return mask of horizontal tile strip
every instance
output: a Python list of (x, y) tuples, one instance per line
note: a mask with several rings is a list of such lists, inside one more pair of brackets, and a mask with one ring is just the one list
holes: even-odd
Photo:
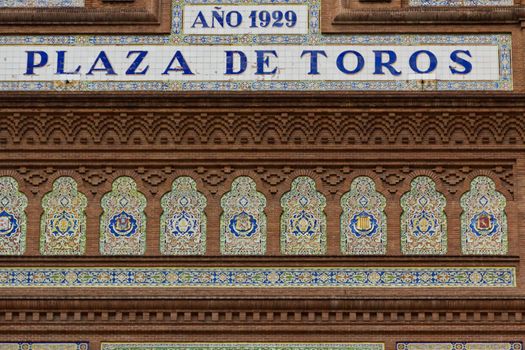
[(27, 287), (45, 288), (68, 287), (108, 287), (203, 288), (325, 288), (368, 288), (372, 287), (387, 288), (482, 287), (516, 287), (516, 271), (514, 267), (298, 267), (294, 268), (278, 267), (70, 267), (43, 267), (9, 268), (0, 268), (0, 288)]

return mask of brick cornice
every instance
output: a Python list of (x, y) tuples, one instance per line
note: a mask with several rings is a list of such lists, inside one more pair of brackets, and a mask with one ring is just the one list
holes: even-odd
[(382, 24), (409, 25), (423, 25), (427, 24), (438, 25), (445, 25), (458, 24), (462, 25), (475, 24), (491, 25), (498, 24), (514, 24), (521, 23), (525, 18), (525, 7), (519, 6), (513, 7), (480, 7), (460, 8), (452, 7), (448, 8), (444, 7), (436, 8), (422, 7), (381, 10), (367, 9), (344, 9), (335, 16), (332, 22), (333, 25)]
[(99, 107), (110, 108), (118, 107), (193, 108), (206, 108), (210, 109), (227, 108), (233, 110), (239, 107), (251, 108), (255, 107), (274, 108), (294, 107), (299, 108), (315, 107), (322, 108), (364, 108), (368, 109), (379, 108), (425, 108), (429, 107), (442, 108), (496, 108), (499, 112), (503, 109), (522, 110), (525, 106), (525, 94), (508, 92), (493, 92), (489, 93), (477, 92), (435, 92), (431, 91), (383, 92), (331, 92), (325, 91), (299, 92), (231, 92), (227, 93), (206, 91), (208, 92), (140, 92), (136, 93), (124, 92), (72, 92), (68, 93), (58, 92), (37, 93), (33, 92), (2, 92), (1, 108), (64, 108), (95, 108)]
[(65, 34), (69, 35), (76, 34), (89, 34), (93, 33), (102, 34), (169, 34), (171, 14), (170, 15), (171, 4), (169, 0), (146, 0), (143, 6), (109, 8), (93, 8), (89, 7), (77, 8), (8, 8), (0, 9), (0, 34), (51, 34), (56, 35)]

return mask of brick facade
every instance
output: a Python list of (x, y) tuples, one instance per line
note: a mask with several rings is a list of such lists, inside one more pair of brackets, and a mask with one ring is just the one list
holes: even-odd
[[(384, 343), (385, 349), (395, 349), (399, 342), (524, 342), (525, 278), (523, 225), (525, 169), (525, 85), (520, 3), (506, 8), (408, 9), (404, 1), (370, 3), (323, 1), (323, 33), (512, 33), (513, 92), (429, 92), (181, 93), (114, 93), (6, 92), (0, 100), (0, 176), (12, 176), (28, 199), (26, 250), (21, 257), (0, 257), (1, 268), (70, 267), (196, 267), (200, 268), (281, 267), (507, 267), (516, 269), (516, 287), (394, 288), (155, 288), (66, 288), (4, 287), (0, 299), (0, 342), (88, 341), (91, 349), (98, 350), (102, 342), (228, 342)], [(129, 4), (88, 0), (84, 9), (0, 9), (0, 30), (3, 34), (124, 33), (167, 33), (170, 28), (170, 2), (138, 0)], [(167, 256), (160, 254), (161, 200), (178, 176), (190, 176), (207, 201), (206, 250), (204, 256)], [(340, 235), (341, 198), (358, 176), (369, 176), (385, 199), (388, 236), (385, 255), (355, 256), (342, 254)], [(489, 177), (506, 201), (509, 249), (505, 255), (465, 255), (461, 249), (461, 198), (477, 176)], [(264, 256), (220, 255), (221, 199), (238, 176), (250, 176), (266, 200), (266, 252)], [(100, 253), (101, 198), (111, 190), (114, 179), (129, 175), (147, 201), (145, 254), (141, 256), (105, 256)], [(401, 249), (401, 197), (410, 190), (411, 181), (418, 176), (430, 177), (446, 200), (448, 250), (442, 255), (403, 255)], [(53, 189), (53, 181), (64, 176), (73, 178), (87, 199), (85, 255), (77, 256), (41, 256), (40, 248), (42, 198)], [(326, 254), (292, 256), (281, 253), (281, 199), (298, 176), (309, 176), (326, 199)]]

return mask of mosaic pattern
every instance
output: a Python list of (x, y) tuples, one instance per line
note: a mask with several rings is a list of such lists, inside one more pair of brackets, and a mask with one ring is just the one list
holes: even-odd
[(211, 349), (224, 350), (383, 350), (385, 345), (378, 343), (288, 343), (148, 343), (139, 344), (137, 343), (101, 343), (101, 350), (207, 350)]
[(436, 190), (436, 186), (434, 182), (431, 178), (425, 176), (421, 176), (414, 179), (411, 184), (411, 190), (401, 197), (401, 206), (403, 210), (401, 218), (401, 249), (403, 254), (425, 255), (426, 254), (446, 254), (447, 250), (447, 219), (444, 211), (446, 204), (446, 200), (445, 196)]
[(100, 224), (101, 237), (100, 248), (101, 255), (144, 255), (146, 247), (146, 217), (144, 211), (146, 204), (146, 198), (142, 193), (138, 192), (136, 183), (131, 177), (120, 177), (113, 182), (112, 191), (104, 195), (101, 202), (103, 213)]
[(507, 225), (507, 220), (505, 210), (506, 204), (506, 200), (504, 196), (496, 190), (495, 184), (489, 177), (483, 176), (479, 176), (472, 180), (470, 187), (470, 191), (464, 194), (461, 198), (461, 206), (463, 210), (461, 217), (461, 241), (463, 254), (496, 255), (506, 254), (508, 250)]
[(434, 343), (414, 343), (404, 342), (402, 343), (397, 343), (396, 350), (522, 350), (523, 348), (522, 342), (456, 342)]
[(456, 7), (463, 7), (486, 6), (514, 6), (514, 0), (409, 0), (409, 6), (422, 6), (431, 7), (435, 6)]
[(41, 220), (40, 253), (43, 255), (81, 255), (85, 253), (86, 230), (86, 216), (84, 211), (87, 206), (87, 200), (86, 196), (77, 190), (77, 183), (72, 177), (60, 177), (53, 184), (53, 190), (45, 195), (42, 200), (43, 214)]
[(201, 268), (195, 267), (109, 267), (61, 268), (33, 267), (31, 268), (0, 268), (0, 288), (26, 287), (33, 288), (76, 287), (80, 288), (97, 287), (124, 287), (183, 288), (352, 288), (452, 288), (460, 287), (469, 288), (485, 288), (516, 287), (516, 272), (514, 267), (341, 267), (328, 268), (316, 267), (248, 267), (244, 268), (226, 267)]
[(44, 342), (40, 343), (30, 342), (0, 342), (0, 350), (89, 350), (89, 343), (85, 342), (76, 342), (74, 343), (70, 342), (66, 343), (56, 342)]
[[(114, 45), (158, 45), (175, 46), (198, 45), (232, 45), (236, 44), (263, 45), (379, 45), (391, 47), (401, 45), (497, 45), (499, 54), (499, 80), (490, 81), (482, 80), (471, 81), (429, 80), (422, 85), (420, 80), (378, 81), (277, 81), (251, 80), (234, 82), (230, 81), (138, 81), (87, 81), (67, 83), (63, 81), (10, 81), (0, 82), (0, 91), (204, 91), (258, 91), (265, 90), (288, 91), (303, 91), (314, 90), (337, 91), (349, 90), (354, 91), (415, 91), (428, 90), (437, 91), (474, 90), (504, 90), (508, 91), (513, 90), (511, 58), (511, 35), (506, 34), (472, 35), (445, 35), (441, 34), (419, 35), (320, 35), (320, 0), (221, 0), (220, 4), (307, 4), (309, 8), (309, 33), (301, 35), (184, 35), (182, 31), (183, 9), (185, 5), (211, 4), (208, 0), (174, 0), (172, 8), (172, 33), (168, 35), (131, 35), (109, 36), (96, 35), (44, 36), (5, 36), (0, 38), (0, 45), (56, 45), (79, 46)], [(489, 0), (471, 0), (475, 1), (491, 1)]]
[(266, 226), (267, 220), (264, 210), (266, 206), (266, 199), (263, 194), (256, 191), (256, 184), (251, 178), (243, 176), (234, 180), (232, 184), (231, 191), (225, 194), (221, 200), (221, 206), (223, 211), (220, 222), (220, 249), (222, 254), (231, 255), (263, 255), (266, 251)]
[(163, 211), (160, 223), (160, 250), (163, 255), (201, 255), (205, 253), (206, 249), (206, 229), (207, 219), (204, 210), (207, 204), (206, 197), (197, 190), (195, 181), (189, 177), (179, 177), (172, 183), (172, 191), (166, 194), (162, 197), (161, 204)]
[(352, 182), (350, 191), (343, 195), (341, 199), (342, 212), (341, 217), (341, 249), (344, 254), (357, 255), (382, 254), (386, 254), (387, 232), (387, 222), (384, 210), (386, 206), (386, 198), (378, 192), (376, 190), (374, 181), (368, 177), (358, 177)]
[(316, 185), (314, 180), (308, 177), (303, 176), (295, 179), (292, 183), (291, 190), (283, 195), (281, 199), (281, 206), (283, 211), (281, 215), (281, 254), (308, 255), (320, 255), (326, 253), (326, 217), (324, 213), (324, 209), (326, 205), (326, 200), (324, 196), (316, 190)]
[(0, 0), (0, 8), (30, 8), (34, 7), (38, 8), (47, 7), (57, 8), (62, 7), (66, 8), (71, 7), (85, 7), (84, 0)]
[(0, 177), (0, 255), (22, 255), (25, 251), (27, 218), (25, 212), (28, 203), (27, 198), (23, 193), (19, 192), (18, 182), (14, 178), (8, 177)]

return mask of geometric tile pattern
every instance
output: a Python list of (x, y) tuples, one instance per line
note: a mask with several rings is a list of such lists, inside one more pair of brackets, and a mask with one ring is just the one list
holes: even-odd
[(137, 190), (137, 184), (132, 178), (123, 176), (114, 180), (111, 192), (107, 193), (102, 197), (101, 204), (103, 210), (103, 214), (100, 221), (100, 232), (101, 236), (100, 247), (100, 251), (102, 255), (144, 255), (146, 248), (146, 216), (144, 212), (147, 202), (145, 196)]
[(49, 288), (64, 287), (74, 288), (107, 287), (141, 288), (145, 287), (160, 288), (377, 288), (481, 288), (516, 287), (516, 271), (514, 267), (242, 267), (131, 267), (40, 267), (0, 268), (0, 288), (27, 287)]
[(230, 255), (264, 255), (266, 251), (266, 224), (267, 220), (264, 210), (266, 206), (266, 199), (264, 195), (256, 190), (256, 183), (250, 177), (242, 176), (235, 179), (231, 186), (231, 191), (226, 193), (221, 200), (222, 213), (220, 223), (220, 246), (221, 254)]
[(378, 343), (302, 343), (212, 343), (101, 343), (101, 350), (207, 350), (211, 349), (220, 350), (383, 350), (385, 345)]
[(314, 180), (305, 176), (299, 176), (292, 183), (291, 190), (283, 195), (281, 199), (282, 214), (281, 215), (281, 253), (287, 255), (320, 255), (326, 253), (326, 217), (324, 210), (326, 203), (326, 199), (321, 193), (316, 190), (316, 184)]
[(461, 242), (463, 254), (490, 255), (502, 255), (507, 253), (508, 249), (507, 226), (507, 220), (505, 211), (506, 203), (505, 196), (496, 190), (494, 181), (485, 176), (479, 176), (472, 180), (470, 187), (470, 191), (465, 193), (461, 198), (461, 206), (463, 210), (461, 217)]
[(445, 342), (439, 343), (423, 342), (419, 343), (411, 342), (401, 342), (397, 343), (396, 350), (522, 350), (523, 346), (522, 342)]
[(26, 219), (25, 209), (28, 203), (27, 198), (23, 193), (19, 192), (18, 182), (13, 177), (0, 177), (0, 255), (22, 255), (25, 251), (27, 217)]
[(87, 200), (86, 196), (78, 191), (76, 181), (70, 177), (59, 177), (53, 184), (53, 190), (45, 195), (42, 200), (43, 213), (41, 219), (40, 252), (43, 255), (81, 255), (85, 253), (86, 231), (86, 216), (84, 211), (87, 206)]
[(341, 199), (342, 212), (341, 217), (341, 247), (343, 254), (357, 255), (386, 254), (387, 230), (387, 222), (384, 210), (386, 206), (386, 200), (384, 196), (376, 191), (374, 182), (371, 178), (362, 176), (354, 179), (351, 185), (350, 191), (343, 195)]
[(446, 254), (447, 250), (447, 220), (445, 212), (446, 200), (445, 196), (436, 190), (436, 186), (433, 180), (426, 176), (418, 176), (411, 183), (411, 190), (401, 197), (401, 206), (403, 210), (401, 218), (401, 250), (403, 254), (412, 255), (423, 255)]
[(0, 350), (89, 350), (89, 342), (0, 342)]
[(206, 216), (204, 210), (207, 203), (206, 197), (201, 193), (197, 191), (195, 181), (189, 177), (184, 176), (176, 179), (172, 185), (172, 191), (167, 193), (162, 197), (161, 204), (163, 211), (160, 223), (160, 250), (162, 255), (201, 255), (205, 253), (206, 249)]

